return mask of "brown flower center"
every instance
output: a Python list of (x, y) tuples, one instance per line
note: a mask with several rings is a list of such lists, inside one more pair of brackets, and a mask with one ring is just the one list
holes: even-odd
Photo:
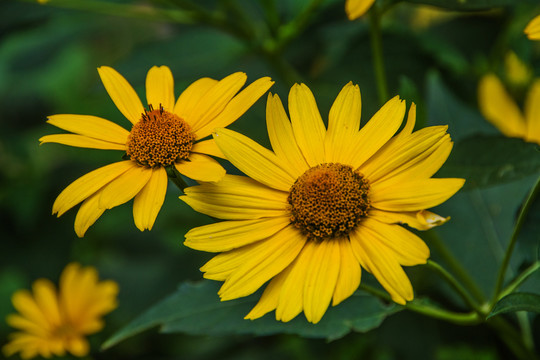
[(310, 239), (322, 240), (346, 235), (365, 218), (370, 207), (370, 203), (368, 195), (369, 189), (369, 183), (362, 175), (349, 166), (336, 163), (325, 163), (309, 169), (297, 179), (291, 188), (288, 198), (291, 215), (291, 222), (298, 228)]
[(155, 109), (150, 105), (149, 110), (145, 110), (140, 121), (134, 125), (128, 138), (127, 143), (127, 155), (134, 161), (142, 165), (150, 167), (159, 166), (167, 166), (172, 164), (178, 160), (183, 160), (187, 159), (192, 148), (195, 136), (191, 131), (190, 126), (182, 119), (176, 115), (165, 110), (160, 105), (160, 109)]

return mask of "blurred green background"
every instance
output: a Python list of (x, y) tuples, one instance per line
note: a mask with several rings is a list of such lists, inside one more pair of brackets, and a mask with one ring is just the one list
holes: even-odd
[[(119, 1), (107, 3), (142, 6), (148, 11), (110, 15), (106, 6), (99, 12), (73, 10), (31, 2), (3, 1), (0, 5), (0, 124), (0, 320), (13, 310), (9, 298), (16, 289), (29, 288), (34, 279), (44, 276), (56, 282), (61, 271), (71, 260), (98, 267), (101, 276), (120, 283), (119, 308), (106, 317), (106, 330), (91, 337), (94, 359), (351, 359), (508, 359), (512, 357), (487, 327), (458, 327), (403, 311), (388, 318), (380, 328), (365, 334), (351, 333), (338, 340), (307, 339), (294, 335), (255, 336), (245, 335), (209, 336), (178, 334), (159, 335), (156, 330), (143, 333), (104, 352), (97, 351), (104, 340), (158, 300), (175, 291), (181, 281), (202, 279), (198, 268), (212, 256), (183, 247), (183, 236), (190, 228), (212, 222), (177, 199), (181, 192), (170, 183), (165, 203), (151, 232), (139, 232), (133, 224), (131, 203), (107, 211), (81, 240), (73, 230), (76, 208), (58, 219), (50, 214), (55, 197), (76, 178), (121, 156), (118, 152), (71, 148), (56, 144), (38, 145), (38, 137), (58, 132), (45, 122), (48, 115), (64, 113), (87, 114), (105, 117), (129, 129), (129, 123), (115, 107), (100, 82), (96, 67), (110, 65), (124, 75), (144, 100), (144, 82), (147, 70), (154, 65), (168, 65), (174, 73), (176, 96), (192, 82), (204, 75), (219, 79), (238, 70), (248, 73), (248, 83), (262, 76), (271, 76), (276, 82), (271, 91), (286, 101), (291, 82), (304, 81), (313, 91), (324, 119), (341, 87), (350, 81), (359, 84), (362, 92), (362, 114), (364, 122), (379, 108), (370, 48), (369, 17), (353, 22), (347, 21), (342, 0), (324, 0), (303, 22), (300, 30), (274, 59), (259, 51), (282, 24), (292, 21), (310, 5), (310, 1), (276, 1), (276, 17), (268, 16), (268, 1), (237, 1), (257, 31), (251, 44), (206, 23), (181, 24), (150, 9), (157, 7), (171, 10), (175, 1)], [(509, 50), (514, 51), (536, 76), (540, 76), (540, 43), (527, 40), (521, 30), (540, 8), (531, 0), (492, 10), (459, 12), (402, 2), (392, 7), (383, 17), (383, 48), (390, 93), (417, 103), (420, 124), (449, 124), (452, 137), (457, 141), (475, 134), (498, 134), (497, 130), (487, 123), (477, 111), (476, 88), (479, 77), (490, 69), (505, 79), (504, 57)], [(438, 231), (487, 294), (493, 286), (497, 265), (512, 230), (515, 214), (535, 178), (526, 174), (486, 188), (469, 187), (435, 211), (453, 219)], [(268, 147), (263, 98), (230, 128), (242, 132)], [(537, 203), (528, 219), (517, 255), (513, 259), (514, 270), (530, 261), (538, 241), (540, 209)], [(439, 286), (437, 277), (420, 267), (407, 269), (418, 295), (424, 293), (459, 309)], [(227, 7), (231, 1), (201, 1), (197, 4), (214, 12), (224, 11), (232, 22), (241, 22)], [(0, 321), (0, 346), (10, 331), (4, 321)], [(513, 94), (522, 99), (527, 86), (517, 84)], [(530, 279), (526, 285), (538, 291), (539, 277)], [(539, 334), (539, 322), (531, 316), (531, 327)]]

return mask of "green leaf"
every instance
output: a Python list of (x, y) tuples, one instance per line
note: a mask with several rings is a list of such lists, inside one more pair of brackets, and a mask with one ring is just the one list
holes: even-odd
[(393, 304), (388, 306), (376, 298), (363, 294), (355, 294), (338, 306), (329, 308), (321, 321), (317, 324), (309, 324), (301, 314), (288, 323), (276, 322), (273, 311), (258, 320), (243, 320), (245, 316), (257, 302), (260, 297), (259, 293), (237, 300), (221, 302), (217, 295), (220, 283), (209, 281), (202, 281), (195, 283), (187, 282), (182, 284), (176, 292), (149, 309), (111, 337), (103, 344), (103, 348), (108, 348), (128, 338), (153, 327), (160, 326), (162, 332), (171, 333), (203, 334), (208, 335), (241, 334), (267, 335), (279, 333), (297, 334), (305, 337), (333, 339), (341, 338), (351, 331), (366, 332), (379, 326), (387, 316), (401, 309)]
[(412, 3), (430, 5), (443, 8), (455, 10), (464, 10), (468, 11), (473, 10), (484, 10), (493, 8), (513, 5), (519, 3), (526, 3), (526, 1), (520, 0), (405, 0)]
[(540, 172), (540, 155), (538, 144), (527, 143), (520, 139), (508, 138), (501, 136), (489, 136), (477, 135), (465, 139), (455, 144), (451, 154), (445, 165), (437, 175), (441, 177), (461, 177), (467, 179), (466, 188), (482, 187), (514, 181)]
[(513, 293), (504, 297), (498, 301), (490, 313), (487, 318), (504, 313), (520, 311), (527, 311), (531, 312), (540, 313), (540, 295), (536, 294), (528, 293)]

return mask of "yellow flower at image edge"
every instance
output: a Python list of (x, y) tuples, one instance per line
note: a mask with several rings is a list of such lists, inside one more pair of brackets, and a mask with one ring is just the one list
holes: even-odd
[(53, 355), (62, 356), (67, 352), (77, 356), (86, 356), (89, 351), (89, 345), (85, 336), (100, 331), (104, 325), (101, 317), (113, 310), (117, 307), (116, 299), (118, 291), (118, 285), (112, 281), (99, 281), (96, 269), (92, 267), (82, 268), (78, 263), (70, 263), (61, 274), (58, 291), (53, 283), (46, 279), (37, 279), (32, 286), (33, 294), (26, 290), (19, 290), (12, 297), (12, 303), (19, 314), (11, 314), (6, 318), (9, 325), (21, 331), (10, 334), (10, 341), (2, 349), (7, 357), (19, 352), (23, 360), (39, 356), (48, 358)]
[(267, 126), (273, 152), (242, 135), (226, 129), (217, 129), (213, 137), (228, 160), (249, 177), (226, 175), (220, 183), (212, 184), (206, 183), (186, 189), (181, 199), (197, 211), (226, 221), (191, 229), (186, 235), (185, 245), (198, 250), (220, 253), (200, 268), (206, 278), (225, 282), (218, 293), (223, 301), (250, 295), (269, 281), (259, 302), (245, 318), (256, 319), (273, 310), (277, 320), (289, 321), (303, 311), (308, 321), (318, 323), (330, 305), (336, 305), (351, 296), (361, 283), (361, 267), (371, 273), (389, 293), (395, 302), (402, 304), (413, 299), (413, 288), (402, 267), (426, 263), (430, 250), (420, 238), (399, 224), (406, 224), (420, 230), (425, 230), (449, 220), (424, 209), (441, 204), (459, 190), (464, 183), (463, 179), (431, 178), (447, 159), (453, 145), (446, 126), (433, 126), (412, 133), (415, 122), (415, 105), (411, 106), (407, 122), (402, 131), (394, 136), (402, 124), (405, 113), (405, 103), (397, 96), (388, 102), (360, 129), (361, 100), (359, 87), (350, 83), (344, 87), (331, 107), (327, 130), (322, 120), (313, 95), (305, 85), (294, 85), (289, 94), (290, 122), (278, 95), (269, 95), (267, 106)]
[(134, 89), (121, 75), (112, 68), (103, 66), (97, 70), (109, 95), (119, 110), (132, 124), (131, 132), (108, 120), (94, 116), (67, 114), (48, 116), (48, 123), (72, 133), (51, 135), (40, 137), (40, 143), (58, 143), (78, 147), (124, 151), (129, 159), (104, 166), (79, 178), (62, 191), (53, 205), (53, 212), (60, 216), (77, 204), (82, 203), (75, 220), (75, 231), (80, 238), (86, 231), (105, 211), (134, 199), (133, 214), (135, 224), (139, 230), (151, 229), (164, 201), (168, 181), (166, 167), (174, 166), (179, 173), (195, 180), (212, 182), (221, 180), (226, 172), (219, 163), (208, 155), (223, 157), (213, 139), (200, 141), (211, 134), (214, 128), (228, 126), (248, 110), (273, 84), (270, 78), (264, 77), (257, 80), (240, 92), (247, 79), (246, 74), (237, 72), (219, 81), (204, 77), (190, 85), (175, 102), (173, 77), (169, 68), (165, 66), (150, 68), (146, 80), (146, 96), (148, 107), (144, 108)]
[(345, 5), (345, 10), (349, 20), (353, 20), (357, 19), (365, 14), (371, 7), (376, 0), (346, 0)]
[(538, 15), (530, 21), (524, 30), (524, 32), (530, 40), (540, 40), (540, 15)]
[(528, 91), (524, 106), (524, 112), (521, 111), (516, 103), (505, 89), (498, 77), (493, 74), (487, 74), (479, 81), (478, 94), (479, 107), (484, 117), (502, 132), (505, 136), (512, 137), (521, 138), (528, 142), (540, 144), (540, 79), (535, 80)]

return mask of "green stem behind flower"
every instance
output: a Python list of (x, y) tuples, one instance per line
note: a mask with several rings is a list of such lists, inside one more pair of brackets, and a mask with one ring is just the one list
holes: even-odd
[(369, 11), (370, 17), (370, 36), (371, 42), (372, 58), (377, 87), (378, 94), (380, 105), (382, 105), (389, 99), (384, 62), (380, 24), (381, 16), (375, 3)]
[(431, 260), (427, 260), (426, 266), (434, 270), (446, 281), (452, 286), (463, 299), (468, 306), (482, 316), (486, 316), (485, 311), (482, 310), (476, 301), (472, 298), (464, 287), (447, 271), (441, 266), (437, 263)]
[(183, 192), (186, 187), (188, 186), (183, 179), (181, 175), (176, 169), (173, 165), (165, 167), (165, 168), (167, 172), (168, 178), (172, 180), (175, 185)]
[(424, 233), (424, 236), (427, 240), (429, 244), (437, 253), (450, 269), (478, 301), (482, 302), (485, 300), (484, 295), (478, 286), (474, 281), (469, 274), (451, 253), (436, 231), (431, 230)]
[(540, 178), (538, 178), (534, 186), (530, 192), (525, 202), (522, 207), (520, 212), (509, 243), (505, 253), (505, 256), (502, 263), (498, 273), (495, 289), (492, 301), (492, 305), (494, 305), (500, 297), (500, 295), (504, 280), (505, 276), (513, 250), (515, 246), (517, 238), (522, 227), (524, 223), (529, 210), (535, 199), (540, 191)]

